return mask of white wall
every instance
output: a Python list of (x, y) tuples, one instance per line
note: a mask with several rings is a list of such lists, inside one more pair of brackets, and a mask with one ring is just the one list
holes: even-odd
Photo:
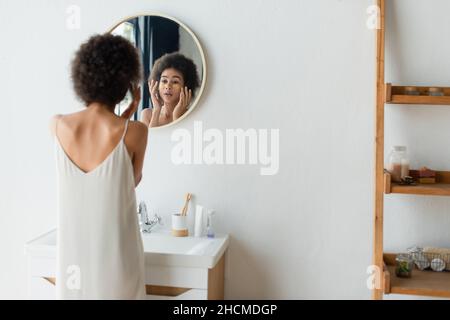
[[(178, 18), (195, 32), (204, 46), (209, 66), (207, 87), (197, 109), (182, 123), (150, 133), (143, 181), (138, 189), (139, 198), (149, 201), (150, 207), (166, 218), (181, 207), (184, 193), (190, 191), (196, 196), (194, 201), (217, 210), (216, 225), (218, 231), (230, 233), (231, 241), (226, 268), (226, 298), (359, 298), (369, 298), (370, 293), (366, 286), (366, 268), (371, 263), (373, 202), (374, 60), (374, 32), (366, 28), (366, 10), (372, 0), (270, 1), (137, 1), (14, 1), (0, 0), (0, 82), (3, 118), (0, 133), (3, 151), (1, 159), (0, 246), (0, 298), (22, 298), (26, 295), (24, 242), (56, 225), (55, 202), (56, 190), (52, 143), (47, 131), (48, 120), (52, 114), (72, 112), (77, 108), (69, 80), (69, 63), (74, 51), (90, 34), (103, 32), (126, 16), (146, 12), (161, 12)], [(280, 170), (276, 176), (260, 176), (258, 166), (245, 165), (223, 166), (175, 166), (170, 162), (171, 132), (177, 128), (193, 129), (193, 121), (203, 121), (204, 128), (257, 128), (280, 128)], [(444, 77), (450, 65), (444, 58), (447, 47), (444, 41), (435, 41), (435, 47), (427, 46), (434, 37), (430, 35), (429, 22), (434, 21), (440, 38), (444, 39), (448, 29), (446, 13), (450, 6), (445, 0), (433, 1), (440, 8), (434, 12), (419, 0), (395, 0), (395, 19), (388, 20), (394, 29), (387, 52), (397, 59), (390, 63), (389, 80), (395, 82), (448, 84)], [(444, 120), (450, 111), (441, 107), (428, 109), (426, 122), (418, 118), (427, 110), (388, 107), (388, 112), (396, 122), (389, 121), (387, 139), (411, 146), (411, 156), (438, 169), (448, 169), (445, 162), (450, 155), (444, 143), (449, 131)], [(410, 197), (385, 201), (393, 215), (386, 214), (388, 227), (387, 248), (405, 248), (416, 229), (431, 244), (448, 244), (448, 200)], [(70, 31), (65, 27), (67, 6), (75, 3), (81, 7), (81, 30)], [(411, 22), (423, 12), (428, 18), (416, 19), (420, 26)], [(434, 217), (434, 223), (424, 223), (425, 217)], [(406, 229), (397, 225), (404, 220)], [(406, 209), (395, 214), (397, 208)]]

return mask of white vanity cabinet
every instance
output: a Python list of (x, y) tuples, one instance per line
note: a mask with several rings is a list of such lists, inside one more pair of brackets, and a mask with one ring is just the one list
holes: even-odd
[[(229, 241), (228, 235), (220, 235), (213, 239), (190, 237), (173, 237), (168, 230), (162, 230), (142, 235), (145, 254), (146, 282), (147, 299), (224, 299), (224, 277), (225, 257)], [(55, 299), (56, 247), (56, 229), (34, 239), (26, 244), (28, 298), (33, 299)]]

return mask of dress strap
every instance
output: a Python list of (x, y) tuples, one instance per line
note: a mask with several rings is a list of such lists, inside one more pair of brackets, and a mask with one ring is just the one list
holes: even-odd
[(125, 124), (125, 128), (121, 139), (122, 140), (124, 139), (127, 131), (129, 120), (130, 119), (127, 119)]
[(59, 115), (56, 119), (55, 124), (55, 130), (54, 134), (57, 141), (59, 141), (58, 134), (58, 127), (59, 121), (61, 118)]

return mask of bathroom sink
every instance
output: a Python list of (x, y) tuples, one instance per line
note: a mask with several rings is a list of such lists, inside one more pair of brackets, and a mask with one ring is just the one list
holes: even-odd
[[(142, 233), (142, 237), (144, 248), (146, 263), (148, 265), (158, 265), (209, 268), (213, 268), (228, 247), (229, 239), (229, 235), (218, 235), (214, 238), (198, 237), (175, 237), (171, 235), (170, 230), (160, 229), (156, 229), (149, 233)], [(31, 255), (52, 258), (56, 258), (56, 229), (54, 229), (30, 241), (26, 245), (26, 253)]]
[(229, 239), (228, 235), (217, 235), (216, 238), (198, 237), (175, 237), (171, 235), (170, 230), (158, 230), (155, 232), (142, 234), (143, 241), (147, 264), (182, 265), (192, 267), (203, 267), (212, 268), (217, 262), (228, 246)]

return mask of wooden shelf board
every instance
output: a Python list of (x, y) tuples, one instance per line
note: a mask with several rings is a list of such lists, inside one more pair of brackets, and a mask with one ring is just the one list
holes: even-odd
[(392, 264), (395, 262), (395, 254), (384, 254), (386, 266), (385, 275), (385, 284), (389, 284), (389, 288), (385, 288), (385, 293), (402, 294), (424, 296), (439, 297), (450, 298), (450, 272), (421, 271), (417, 269), (413, 270), (411, 278), (400, 278), (395, 275), (395, 265)]
[[(450, 87), (423, 86), (415, 86), (421, 94), (419, 95), (409, 95), (405, 94), (405, 90), (406, 86), (394, 86), (388, 83), (385, 87), (385, 103), (392, 104), (409, 104), (432, 105), (450, 105)], [(427, 93), (430, 87), (443, 89), (444, 96), (431, 96)]]
[(387, 194), (391, 193), (404, 194), (427, 195), (446, 196), (450, 196), (450, 171), (436, 171), (436, 177), (437, 183), (433, 184), (402, 185), (391, 181), (390, 173), (385, 173), (385, 193)]
[(391, 193), (405, 194), (428, 195), (446, 196), (450, 196), (450, 184), (439, 183), (433, 184), (420, 184), (413, 186), (399, 185), (395, 183), (391, 183)]
[(450, 105), (450, 96), (419, 96), (397, 95), (392, 95), (392, 100), (385, 103), (392, 104), (409, 104), (430, 105)]

